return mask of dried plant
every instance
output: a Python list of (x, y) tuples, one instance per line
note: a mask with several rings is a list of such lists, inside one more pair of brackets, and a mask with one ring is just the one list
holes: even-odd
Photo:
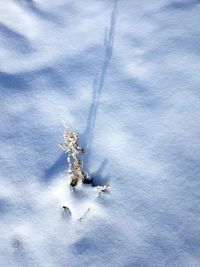
[(63, 143), (59, 145), (64, 152), (67, 153), (67, 159), (69, 166), (68, 172), (70, 180), (70, 184), (73, 188), (74, 187), (78, 184), (79, 181), (82, 181), (84, 183), (91, 183), (91, 180), (89, 176), (84, 172), (83, 167), (84, 156), (82, 155), (85, 153), (85, 149), (83, 146), (79, 146), (78, 142), (79, 140), (79, 135), (78, 131), (71, 131), (69, 127), (65, 127), (65, 132), (64, 139), (65, 137), (65, 141), (64, 145)]
[(99, 197), (100, 197), (102, 193), (109, 193), (109, 186), (111, 185), (107, 184), (105, 185), (97, 186), (97, 188), (99, 192), (98, 193)]
[(63, 205), (63, 210), (62, 214), (63, 218), (70, 218), (72, 214), (70, 209), (68, 207), (64, 206)]
[(91, 209), (90, 206), (85, 212), (79, 219), (81, 221), (85, 218)]

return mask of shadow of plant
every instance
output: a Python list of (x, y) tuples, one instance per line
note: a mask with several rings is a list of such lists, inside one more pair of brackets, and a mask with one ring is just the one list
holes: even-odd
[(108, 162), (108, 159), (107, 159), (103, 160), (103, 161), (99, 167), (99, 169), (95, 171), (95, 172), (91, 174), (92, 178), (92, 185), (95, 186), (101, 186), (107, 184), (109, 181), (109, 177), (107, 176), (103, 176), (102, 173), (104, 169), (105, 169)]
[(87, 157), (87, 161), (89, 165), (90, 152), (93, 140), (94, 135), (94, 131), (96, 122), (96, 118), (100, 102), (101, 95), (105, 80), (108, 67), (112, 57), (113, 51), (114, 38), (116, 22), (117, 15), (118, 11), (117, 6), (117, 1), (115, 1), (113, 10), (111, 15), (109, 31), (107, 35), (107, 28), (105, 31), (106, 35), (105, 40), (105, 53), (103, 63), (99, 80), (97, 79), (94, 80), (93, 89), (93, 94), (92, 103), (91, 105), (88, 113), (87, 124), (86, 128), (82, 136), (85, 140), (86, 146), (88, 150)]
[[(110, 23), (108, 34), (106, 28), (106, 37), (104, 41), (105, 45), (105, 51), (103, 63), (100, 75), (99, 82), (98, 79), (94, 79), (93, 89), (93, 93), (92, 102), (88, 114), (87, 123), (85, 131), (81, 134), (81, 138), (84, 142), (87, 149), (85, 160), (85, 167), (86, 171), (89, 170), (89, 163), (92, 144), (93, 140), (97, 114), (100, 102), (101, 95), (105, 80), (108, 67), (112, 57), (113, 51), (114, 38), (116, 22), (118, 10), (117, 5), (117, 1), (115, 1), (113, 10), (111, 14)], [(62, 153), (53, 165), (45, 172), (44, 179), (45, 181), (50, 180), (58, 173), (62, 171), (66, 168), (66, 155)], [(100, 175), (101, 170), (104, 169), (107, 163), (107, 158), (101, 164), (98, 170), (92, 174), (96, 177), (92, 179), (94, 179), (95, 185), (99, 185), (103, 184), (103, 182), (109, 180), (106, 178), (102, 178)]]

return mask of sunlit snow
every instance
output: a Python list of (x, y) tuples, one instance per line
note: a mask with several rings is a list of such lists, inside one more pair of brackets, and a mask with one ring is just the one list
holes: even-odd
[[(0, 201), (0, 267), (78, 267), (82, 266), (107, 267), (153, 267), (162, 266), (189, 267), (200, 266), (200, 92), (200, 0), (117, 0), (73, 0), (8, 0), (0, 2)], [(85, 168), (93, 178), (96, 185), (110, 184), (108, 192), (100, 193), (99, 188), (89, 185), (79, 186), (73, 192), (69, 185), (66, 155), (57, 145), (63, 141), (64, 128), (63, 121), (67, 122), (72, 128), (80, 132), (80, 144), (86, 146)], [(70, 209), (71, 215), (64, 212), (63, 205)]]

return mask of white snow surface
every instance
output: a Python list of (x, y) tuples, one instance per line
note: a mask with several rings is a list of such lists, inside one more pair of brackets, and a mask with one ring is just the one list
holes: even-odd
[[(26, 266), (37, 267), (57, 267), (96, 266), (119, 267), (166, 266), (189, 267), (200, 266), (200, 77), (200, 0), (123, 0), (115, 2), (108, 0), (28, 0), (0, 0), (0, 208), (0, 267)], [(75, 191), (70, 190), (68, 181), (66, 156), (57, 145), (62, 142), (64, 133), (63, 120), (80, 132), (80, 144), (87, 146), (86, 169), (94, 178), (96, 185), (110, 183), (110, 191), (99, 195), (96, 187), (79, 185)], [(68, 206), (72, 213), (71, 217), (63, 213), (63, 205)]]

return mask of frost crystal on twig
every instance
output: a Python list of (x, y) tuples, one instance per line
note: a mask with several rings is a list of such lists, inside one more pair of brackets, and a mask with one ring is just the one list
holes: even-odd
[(63, 144), (59, 144), (59, 145), (64, 152), (67, 153), (67, 159), (69, 167), (68, 171), (70, 180), (70, 184), (72, 187), (76, 186), (80, 179), (83, 183), (88, 183), (92, 182), (88, 175), (84, 172), (83, 167), (83, 154), (85, 153), (85, 149), (83, 146), (79, 146), (78, 142), (79, 140), (79, 135), (78, 131), (71, 131), (69, 127), (65, 127), (65, 133), (64, 137), (65, 139), (65, 143)]

